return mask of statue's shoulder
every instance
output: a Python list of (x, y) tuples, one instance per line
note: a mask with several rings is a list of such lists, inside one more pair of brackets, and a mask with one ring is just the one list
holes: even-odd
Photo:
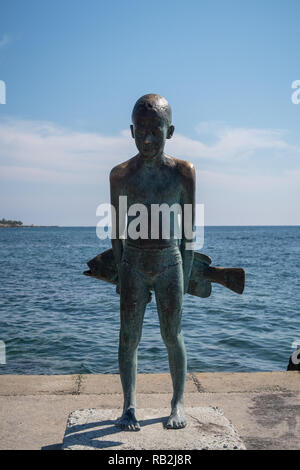
[(128, 160), (119, 164), (112, 168), (111, 172), (110, 173), (110, 180), (113, 182), (121, 181), (129, 175), (135, 167), (136, 166), (136, 162), (137, 156), (134, 156)]
[(176, 158), (168, 156), (167, 156), (170, 166), (172, 166), (176, 168), (180, 175), (181, 175), (186, 178), (194, 178), (195, 173), (195, 169), (193, 164), (190, 162)]

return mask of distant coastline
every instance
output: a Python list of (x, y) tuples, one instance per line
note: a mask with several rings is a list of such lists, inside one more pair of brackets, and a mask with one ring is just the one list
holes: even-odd
[(33, 225), (14, 225), (4, 224), (0, 224), (0, 228), (53, 228), (53, 227), (57, 228), (60, 226), (55, 225), (47, 226)]
[(10, 220), (9, 220), (2, 218), (2, 220), (0, 220), (0, 228), (40, 228), (59, 227), (55, 225), (51, 226), (43, 226), (31, 224), (32, 225), (24, 225), (22, 221)]

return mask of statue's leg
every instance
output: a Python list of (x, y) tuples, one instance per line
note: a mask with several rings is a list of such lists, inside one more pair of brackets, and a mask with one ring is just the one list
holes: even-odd
[(149, 296), (149, 290), (142, 275), (136, 271), (127, 262), (122, 262), (120, 272), (121, 279), (120, 288), (120, 326), (119, 349), (119, 367), (121, 380), (123, 389), (124, 401), (123, 413), (118, 422), (122, 429), (136, 431), (141, 428), (135, 417), (136, 399), (137, 351), (141, 336), (143, 320), (146, 306)]
[(181, 319), (183, 296), (183, 283), (182, 264), (180, 263), (165, 270), (156, 277), (154, 285), (156, 299), (160, 323), (161, 334), (168, 351), (169, 363), (173, 386), (173, 397), (171, 403), (171, 414), (166, 425), (167, 428), (181, 428), (186, 426), (186, 420), (184, 410), (184, 393), (186, 377), (187, 364), (185, 347), (181, 327)]

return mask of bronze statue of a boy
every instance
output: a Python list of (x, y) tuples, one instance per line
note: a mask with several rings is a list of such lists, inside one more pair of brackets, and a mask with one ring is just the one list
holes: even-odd
[[(167, 239), (159, 225), (159, 236), (151, 239), (151, 205), (168, 205), (179, 204), (184, 215), (185, 206), (192, 208), (192, 226), (194, 226), (195, 190), (195, 170), (191, 163), (168, 156), (164, 152), (165, 141), (173, 136), (174, 127), (171, 123), (171, 109), (166, 99), (156, 94), (149, 94), (142, 97), (136, 102), (132, 114), (131, 132), (139, 153), (129, 160), (114, 167), (110, 174), (111, 203), (116, 211), (116, 238), (111, 241), (119, 276), (120, 312), (119, 365), (124, 397), (123, 413), (118, 422), (122, 429), (137, 431), (141, 428), (135, 416), (136, 398), (137, 350), (141, 336), (143, 319), (150, 294), (150, 289), (154, 290), (156, 299), (162, 338), (167, 348), (173, 387), (173, 397), (171, 403), (171, 413), (166, 425), (167, 428), (181, 428), (187, 425), (184, 410), (184, 394), (186, 375), (186, 352), (181, 327), (181, 320), (183, 296), (187, 291), (193, 260), (193, 249), (187, 249), (187, 243), (191, 243), (192, 239), (187, 239), (183, 226), (181, 241), (175, 236), (174, 225), (170, 224), (170, 235)], [(148, 236), (139, 238), (127, 236), (125, 240), (121, 237), (125, 220), (119, 220), (119, 196), (126, 196), (128, 207), (139, 203), (148, 208)], [(132, 219), (128, 214), (127, 227)]]

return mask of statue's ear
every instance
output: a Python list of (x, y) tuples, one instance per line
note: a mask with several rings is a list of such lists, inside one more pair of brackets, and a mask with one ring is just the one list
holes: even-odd
[(170, 125), (167, 133), (167, 139), (170, 139), (173, 135), (175, 128), (172, 124), (171, 127)]
[(135, 138), (134, 133), (134, 126), (132, 125), (130, 125), (130, 127), (132, 138)]

